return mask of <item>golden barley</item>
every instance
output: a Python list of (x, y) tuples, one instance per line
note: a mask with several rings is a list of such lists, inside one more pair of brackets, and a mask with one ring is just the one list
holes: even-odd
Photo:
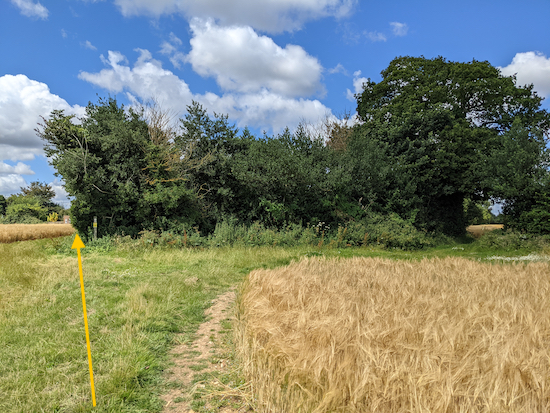
[(347, 260), (307, 259), (276, 270), (256, 270), (250, 274), (239, 298), (236, 332), (238, 350), (261, 412), (550, 412), (550, 267), (548, 262), (510, 265), (484, 264), (461, 258), (432, 259), (419, 262), (399, 261), (371, 258), (354, 258)]
[(74, 234), (75, 231), (71, 224), (0, 224), (0, 243), (7, 243), (45, 238), (52, 238)]

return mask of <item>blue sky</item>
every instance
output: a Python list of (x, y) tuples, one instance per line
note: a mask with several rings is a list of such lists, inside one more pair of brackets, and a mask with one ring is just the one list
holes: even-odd
[[(353, 96), (366, 78), (380, 81), (380, 72), (397, 56), (441, 56), (453, 61), (487, 60), (507, 75), (517, 74), (518, 85), (533, 84), (540, 96), (550, 97), (550, 0), (494, 1), (485, 0), (452, 2), (441, 1), (275, 0), (43, 0), (0, 0), (0, 194), (8, 196), (33, 181), (52, 183), (57, 193), (57, 201), (67, 201), (60, 178), (56, 178), (42, 151), (42, 144), (33, 131), (42, 116), (47, 117), (51, 110), (58, 109), (81, 116), (88, 101), (97, 102), (97, 97), (113, 96), (126, 105), (154, 98), (166, 109), (183, 116), (186, 106), (196, 99), (211, 112), (228, 114), (231, 121), (241, 127), (247, 125), (255, 132), (277, 133), (287, 126), (293, 128), (302, 120), (316, 125), (326, 117), (356, 111)], [(546, 99), (542, 106), (550, 110), (550, 99)]]

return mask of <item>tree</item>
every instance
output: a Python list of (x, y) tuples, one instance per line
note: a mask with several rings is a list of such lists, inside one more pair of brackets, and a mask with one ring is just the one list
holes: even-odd
[(8, 197), (6, 201), (7, 205), (5, 212), (5, 216), (3, 220), (6, 223), (39, 223), (46, 220), (48, 211), (46, 207), (42, 205), (42, 200), (38, 197), (21, 194), (15, 194)]
[(26, 196), (32, 196), (37, 198), (41, 200), (44, 204), (49, 203), (55, 196), (55, 192), (50, 184), (42, 183), (38, 182), (40, 181), (31, 182), (31, 184), (27, 187), (21, 187), (21, 193)]
[(45, 142), (44, 148), (47, 156), (59, 175), (63, 177), (68, 194), (74, 198), (71, 208), (72, 224), (85, 237), (95, 215), (99, 218), (98, 235), (120, 233), (134, 236), (144, 229), (181, 229), (181, 225), (194, 223), (198, 209), (195, 195), (189, 188), (183, 175), (185, 158), (173, 145), (174, 136), (171, 130), (163, 129), (162, 119), (149, 119), (149, 124), (143, 111), (127, 110), (114, 99), (109, 98), (87, 106), (86, 116), (77, 123), (72, 116), (64, 115), (63, 111), (54, 111), (37, 132)]
[(249, 151), (236, 156), (232, 169), (237, 179), (245, 189), (249, 199), (248, 206), (240, 217), (244, 221), (260, 220), (269, 226), (280, 226), (287, 222), (304, 223), (332, 220), (333, 205), (328, 201), (327, 193), (330, 189), (327, 182), (328, 150), (320, 140), (312, 138), (302, 125), (292, 134), (287, 128), (281, 135), (256, 140), (251, 143)]
[(187, 113), (180, 121), (181, 131), (175, 139), (175, 144), (194, 166), (190, 172), (191, 184), (200, 197), (203, 208), (204, 227), (205, 231), (212, 231), (215, 227), (216, 222), (229, 217), (241, 219), (242, 213), (249, 208), (250, 194), (246, 192), (246, 188), (237, 180), (232, 170), (236, 157), (243, 153), (247, 153), (254, 138), (246, 127), (239, 136), (239, 129), (230, 124), (227, 116), (214, 113), (214, 118), (210, 117), (205, 108), (195, 101), (187, 107)]
[[(365, 140), (372, 143), (349, 142), (348, 145), (382, 148), (386, 154), (383, 166), (387, 172), (386, 185), (369, 188), (367, 182), (372, 175), (366, 177), (353, 196), (359, 197), (371, 190), (373, 199), (390, 201), (390, 208), (405, 218), (413, 218), (418, 228), (454, 235), (463, 233), (465, 225), (463, 199), (486, 200), (494, 193), (488, 178), (487, 161), (502, 144), (502, 136), (511, 129), (514, 121), (518, 120), (534, 139), (542, 140), (550, 132), (550, 115), (539, 107), (543, 98), (538, 96), (531, 85), (518, 87), (514, 77), (503, 77), (499, 70), (486, 62), (473, 61), (468, 63), (450, 62), (441, 57), (433, 59), (409, 57), (398, 57), (382, 73), (382, 81), (375, 83), (369, 79), (363, 86), (363, 92), (357, 95), (357, 113), (363, 123), (350, 139), (358, 141)], [(364, 151), (355, 155), (358, 160), (367, 155)], [(389, 196), (379, 191), (390, 192)]]
[(0, 195), (0, 216), (4, 215), (7, 207), (7, 202), (4, 196), (2, 195)]

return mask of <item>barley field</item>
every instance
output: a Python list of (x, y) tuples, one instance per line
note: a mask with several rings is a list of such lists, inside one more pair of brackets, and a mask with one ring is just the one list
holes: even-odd
[(378, 258), (324, 259), (308, 258), (279, 269), (251, 271), (238, 299), (235, 332), (238, 353), (254, 392), (259, 412), (549, 412), (550, 407), (550, 268), (548, 263), (513, 264), (487, 264), (460, 258), (436, 258), (417, 261), (396, 261)]
[(74, 233), (75, 231), (71, 224), (45, 224), (0, 224), (0, 243), (8, 243), (22, 241), (33, 240), (45, 238), (52, 238), (70, 235)]
[(502, 224), (485, 224), (481, 225), (471, 225), (466, 228), (466, 231), (471, 234), (474, 238), (478, 238), (482, 236), (484, 234), (491, 231), (499, 229), (503, 229), (504, 225)]

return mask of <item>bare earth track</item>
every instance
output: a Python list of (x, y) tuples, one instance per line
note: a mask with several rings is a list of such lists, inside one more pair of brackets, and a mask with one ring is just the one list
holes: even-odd
[[(236, 297), (235, 291), (231, 290), (213, 299), (212, 306), (204, 312), (209, 319), (198, 328), (196, 340), (191, 343), (182, 343), (173, 348), (170, 353), (175, 364), (168, 372), (168, 380), (174, 387), (166, 394), (161, 397), (165, 404), (162, 412), (177, 413), (193, 413), (190, 404), (191, 383), (195, 372), (192, 368), (198, 365), (207, 365), (200, 374), (223, 370), (227, 363), (223, 360), (216, 364), (210, 363), (209, 358), (215, 350), (216, 345), (211, 339), (219, 334), (221, 327), (221, 321), (228, 317), (228, 313)], [(223, 408), (219, 412), (228, 413), (236, 413), (239, 411), (229, 408)]]

